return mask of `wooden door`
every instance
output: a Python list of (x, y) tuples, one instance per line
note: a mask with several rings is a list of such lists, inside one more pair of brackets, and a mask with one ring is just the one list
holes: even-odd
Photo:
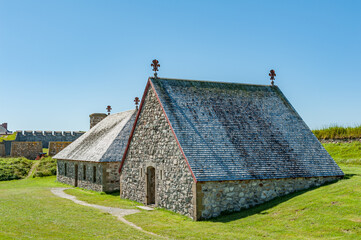
[(147, 170), (147, 203), (148, 205), (153, 204), (155, 204), (155, 168), (153, 167), (148, 167)]

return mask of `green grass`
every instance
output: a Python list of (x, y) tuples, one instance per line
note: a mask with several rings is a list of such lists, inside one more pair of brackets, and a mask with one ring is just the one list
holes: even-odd
[(328, 127), (324, 128), (315, 130), (312, 131), (318, 139), (350, 139), (361, 138), (361, 124), (360, 126), (350, 127), (344, 127), (335, 125)]
[(19, 179), (25, 178), (28, 174), (29, 170), (30, 170), (33, 163), (34, 162), (25, 158), (0, 158), (0, 181)]
[[(340, 166), (346, 175), (344, 179), (334, 183), (284, 196), (250, 209), (212, 219), (208, 221), (195, 222), (188, 218), (166, 210), (142, 211), (136, 214), (126, 216), (125, 218), (146, 230), (173, 239), (361, 239), (361, 142), (348, 143), (324, 144), (327, 150)], [(124, 224), (111, 215), (103, 213), (96, 209), (78, 205), (68, 200), (53, 195), (50, 191), (50, 187), (61, 187), (66, 185), (55, 182), (55, 176), (50, 177), (34, 178), (18, 181), (6, 181), (0, 182), (0, 239), (147, 239), (152, 237)], [(93, 204), (130, 209), (135, 208), (138, 203), (119, 199), (119, 193), (107, 194), (76, 188), (66, 190), (66, 193), (76, 196), (80, 200)], [(48, 169), (47, 165), (45, 160), (43, 166)]]
[(56, 164), (56, 160), (50, 157), (46, 157), (46, 158), (41, 159), (39, 164), (35, 172), (34, 177), (40, 177), (56, 175), (56, 169), (57, 165)]
[[(340, 165), (346, 174), (346, 178), (335, 183), (281, 197), (259, 206), (237, 213), (227, 215), (207, 221), (195, 222), (186, 217), (165, 210), (145, 211), (132, 215), (125, 216), (125, 218), (147, 230), (172, 239), (358, 239), (361, 234), (361, 167), (352, 165)], [(50, 192), (50, 187), (61, 187), (65, 185), (55, 182), (55, 176), (40, 178), (30, 178), (25, 180), (0, 182), (0, 239), (137, 239), (145, 239), (151, 237), (125, 225), (114, 217), (92, 208), (78, 205), (69, 200), (59, 198)], [(136, 204), (130, 201), (120, 201), (118, 196), (85, 191), (81, 189), (65, 190), (83, 201), (101, 205), (126, 208), (133, 208)]]
[(16, 132), (14, 133), (13, 134), (0, 137), (0, 142), (3, 142), (4, 140), (8, 141), (13, 140), (15, 140), (17, 133)]
[(119, 191), (109, 194), (102, 193), (83, 189), (77, 188), (75, 189), (69, 189), (65, 190), (65, 192), (72, 195), (77, 197), (80, 200), (85, 201), (92, 204), (96, 204), (111, 207), (116, 207), (126, 209), (131, 209), (136, 207), (137, 206), (142, 205), (138, 203), (137, 202), (124, 199), (120, 199), (120, 195)]
[(69, 200), (60, 198), (54, 195), (50, 191), (50, 187), (64, 187), (65, 185), (55, 182), (55, 176), (50, 177), (38, 178), (29, 178), (25, 180), (17, 181), (6, 181), (0, 182), (0, 239), (151, 239), (151, 237), (121, 222), (111, 215), (89, 207), (78, 205)]
[(276, 199), (251, 209), (217, 218), (210, 221), (194, 222), (182, 216), (166, 211), (159, 210), (151, 212), (142, 212), (138, 214), (126, 216), (126, 219), (140, 226), (146, 230), (150, 231), (173, 238), (182, 239), (360, 239), (361, 233), (361, 168), (358, 166), (342, 166), (348, 177), (333, 184), (326, 185), (315, 189), (300, 192)]
[(43, 148), (43, 153), (49, 154), (48, 153), (49, 149), (47, 148)]
[(342, 164), (348, 164), (361, 165), (361, 142), (355, 141), (354, 142), (348, 143), (324, 143), (323, 145), (325, 148), (337, 163)]

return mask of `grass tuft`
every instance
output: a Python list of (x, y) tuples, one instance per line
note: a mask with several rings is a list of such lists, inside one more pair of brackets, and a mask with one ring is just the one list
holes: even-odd
[(344, 127), (336, 125), (335, 125), (324, 128), (313, 130), (313, 132), (315, 135), (319, 140), (324, 139), (354, 139), (361, 138), (361, 125), (353, 127)]

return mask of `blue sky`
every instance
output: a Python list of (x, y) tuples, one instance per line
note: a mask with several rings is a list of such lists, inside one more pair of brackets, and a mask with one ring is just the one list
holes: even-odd
[(156, 57), (160, 62), (160, 77), (262, 84), (269, 84), (268, 71), (273, 68), (277, 71), (276, 83), (311, 128), (318, 128), (332, 124), (349, 125), (361, 124), (361, 1), (254, 1), (99, 1), (86, 0), (30, 1), (0, 1), (0, 122), (8, 122), (10, 130), (87, 130), (89, 126), (89, 113), (104, 112), (107, 105), (111, 105), (114, 113), (134, 108), (133, 100), (135, 96), (141, 97), (148, 77), (152, 74), (150, 63)]

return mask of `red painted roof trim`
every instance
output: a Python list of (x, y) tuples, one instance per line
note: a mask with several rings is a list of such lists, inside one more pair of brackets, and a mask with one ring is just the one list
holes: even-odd
[(139, 117), (141, 111), (145, 100), (145, 97), (150, 85), (150, 81), (149, 78), (145, 89), (143, 94), (139, 109), (137, 113), (137, 115), (134, 123), (133, 126), (131, 133), (128, 140), (127, 146), (124, 152), (122, 159), (121, 164), (118, 171), (120, 173), (122, 169), (129, 147), (135, 130)]
[(196, 184), (197, 180), (190, 166), (188, 161), (180, 144), (172, 126), (164, 109), (162, 104), (154, 87), (151, 81), (149, 80), (151, 86), (154, 91), (160, 105), (171, 129), (176, 141), (181, 152), (185, 160), (190, 171), (195, 182)]
[(121, 172), (127, 153), (133, 136), (138, 119), (144, 103), (146, 94), (149, 88), (149, 86), (151, 86), (161, 107), (163, 112), (170, 127), (174, 136), (178, 146), (183, 156), (190, 171), (195, 182), (197, 182), (197, 180), (191, 168), (182, 148), (180, 144), (172, 126), (165, 111), (163, 106), (155, 89), (152, 83), (149, 78), (144, 92), (143, 95), (141, 103), (136, 117), (128, 142), (127, 146), (123, 155), (122, 161), (119, 169), (119, 173)]

